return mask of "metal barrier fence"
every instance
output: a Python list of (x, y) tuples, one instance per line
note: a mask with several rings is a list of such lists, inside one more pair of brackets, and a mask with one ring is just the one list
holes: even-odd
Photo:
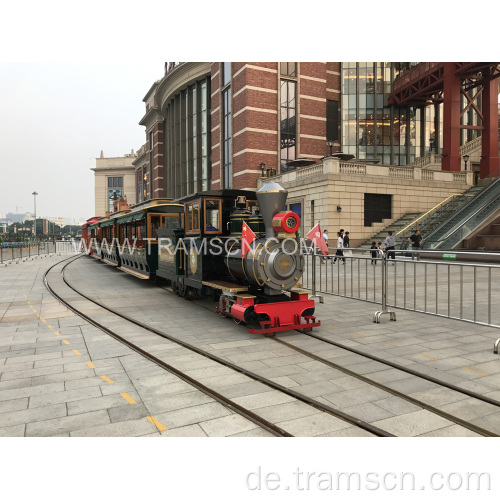
[(331, 294), (381, 304), (383, 310), (375, 312), (374, 321), (379, 323), (381, 314), (390, 314), (390, 320), (396, 320), (395, 313), (387, 310), (387, 307), (403, 309), (471, 322), (500, 328), (500, 309), (497, 305), (500, 294), (500, 254), (489, 253), (395, 250), (393, 260), (390, 253), (379, 252), (376, 259), (365, 249), (350, 249), (353, 255), (341, 257), (334, 255), (326, 256), (311, 254), (306, 256), (306, 267), (302, 279), (302, 286), (312, 290), (312, 295)]
[(12, 244), (0, 244), (0, 264), (1, 264), (20, 259), (43, 255), (49, 255), (52, 253), (78, 253), (79, 242), (74, 240), (62, 241), (23, 242)]

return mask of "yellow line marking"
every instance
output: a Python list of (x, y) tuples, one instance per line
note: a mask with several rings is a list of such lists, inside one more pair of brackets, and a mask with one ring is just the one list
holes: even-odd
[(427, 357), (431, 359), (437, 360), (438, 358), (428, 355), (422, 353), (418, 353), (419, 355)]
[(52, 325), (47, 325), (48, 328), (51, 329), (53, 328)]
[(37, 316), (40, 317), (40, 314), (37, 313)]
[(86, 363), (90, 368), (94, 369), (96, 368), (94, 364), (92, 362), (88, 361)]
[(146, 418), (157, 427), (159, 431), (164, 431), (169, 430), (164, 425), (155, 418), (151, 416), (147, 416)]
[(31, 302), (30, 301), (26, 302), (31, 305)]
[(69, 345), (70, 345), (70, 342), (69, 341), (64, 339), (63, 342), (64, 344)]
[(462, 367), (465, 369), (473, 372), (478, 374), (488, 376), (488, 374), (483, 372), (478, 371), (471, 368), (466, 367)]
[(57, 332), (54, 332), (55, 335), (60, 336), (60, 333), (56, 331)]
[(399, 347), (397, 345), (385, 342), (384, 343), (384, 344), (394, 347)]
[(366, 336), (355, 332), (351, 332), (355, 335), (357, 335), (361, 337), (366, 337)]
[(326, 325), (333, 328), (339, 328), (337, 326), (331, 325)]
[(41, 321), (45, 323), (46, 323), (46, 320), (41, 318), (40, 319)]
[(120, 394), (128, 403), (133, 404), (137, 404), (137, 403), (131, 396), (126, 393), (120, 393)]
[(104, 375), (102, 375), (101, 378), (109, 384), (113, 384), (114, 382), (106, 376)]
[(77, 350), (73, 350), (73, 351), (76, 355), (81, 356), (81, 353)]

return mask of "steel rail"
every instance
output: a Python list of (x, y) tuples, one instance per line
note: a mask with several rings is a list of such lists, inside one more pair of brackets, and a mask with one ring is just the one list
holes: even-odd
[(489, 437), (499, 437), (499, 435), (461, 419), (417, 399), (386, 386), (371, 379), (321, 357), (301, 348), (276, 337), (272, 337), (273, 340), (294, 350), (304, 355), (362, 381), (409, 402), (414, 404), (435, 414), (481, 435)]
[[(245, 375), (252, 379), (292, 397), (313, 407), (363, 429), (379, 437), (395, 437), (394, 435), (367, 422), (361, 420), (337, 409), (299, 393), (291, 389), (276, 383), (257, 374), (196, 347), (179, 339), (147, 325), (145, 325), (134, 319), (96, 301), (77, 289), (68, 282), (63, 274), (65, 268), (74, 261), (66, 264), (61, 272), (63, 276), (64, 283), (75, 292), (91, 302), (116, 315), (144, 329), (184, 347), (205, 357)], [(214, 313), (215, 311), (207, 309)]]
[[(57, 293), (48, 282), (47, 276), (51, 269), (63, 262), (58, 262), (49, 268), (43, 276), (44, 284), (52, 295), (74, 313), (94, 326), (125, 345), (131, 349), (187, 383), (191, 385), (210, 397), (274, 435), (280, 437), (294, 437), (293, 435), (282, 429), (278, 426), (268, 421), (251, 411), (239, 405), (217, 392), (209, 388), (195, 379), (158, 358), (117, 334), (105, 326), (74, 307)], [(82, 256), (77, 256), (74, 260), (65, 264), (61, 273), (63, 275), (64, 268)], [(97, 304), (98, 303), (92, 300), (90, 301)], [(65, 282), (72, 289), (74, 288), (69, 285)], [(145, 327), (139, 324), (138, 326)], [(76, 289), (75, 292), (79, 293)]]

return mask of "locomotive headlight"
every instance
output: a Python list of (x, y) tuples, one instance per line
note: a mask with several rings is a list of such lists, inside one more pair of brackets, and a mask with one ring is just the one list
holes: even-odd
[(300, 219), (298, 215), (290, 211), (280, 212), (274, 216), (272, 221), (273, 229), (277, 232), (295, 233), (299, 229), (300, 225)]

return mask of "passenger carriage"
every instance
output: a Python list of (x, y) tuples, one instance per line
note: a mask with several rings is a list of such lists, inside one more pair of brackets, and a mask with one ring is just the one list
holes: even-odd
[(121, 269), (143, 279), (155, 279), (158, 266), (158, 238), (157, 229), (167, 225), (167, 221), (176, 220), (180, 225), (184, 208), (182, 204), (173, 203), (167, 199), (153, 199), (136, 205), (127, 213), (116, 218), (114, 228), (117, 244), (116, 248), (118, 261)]

